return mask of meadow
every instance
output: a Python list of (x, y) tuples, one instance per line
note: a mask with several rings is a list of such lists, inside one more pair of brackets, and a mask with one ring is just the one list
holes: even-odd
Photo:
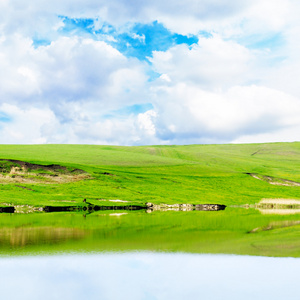
[[(107, 205), (108, 201), (119, 199), (132, 204), (142, 204), (149, 202), (157, 204), (164, 203), (170, 204), (181, 203), (203, 204), (210, 203), (214, 204), (235, 205), (255, 204), (264, 198), (271, 198), (300, 199), (300, 142), (288, 143), (205, 145), (167, 146), (142, 146), (136, 147), (81, 145), (0, 145), (0, 195), (0, 206), (7, 205), (29, 205), (33, 206), (82, 204), (83, 198), (94, 205)], [(11, 164), (8, 160), (16, 160), (42, 166), (53, 165), (58, 165), (64, 168), (58, 175), (44, 169), (25, 170), (22, 174), (11, 172)], [(54, 178), (63, 178), (58, 181)]]

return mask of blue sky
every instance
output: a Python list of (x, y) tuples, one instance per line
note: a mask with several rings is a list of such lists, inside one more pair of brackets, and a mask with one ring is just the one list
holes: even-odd
[(44, 1), (31, 0), (23, 2), (8, 0), (0, 0), (0, 143), (76, 143), (133, 145), (158, 144), (227, 143), (286, 141), (300, 140), (300, 88), (298, 82), (300, 70), (299, 43), (300, 23), (299, 19), (300, 5), (296, 0), (248, 0), (241, 2), (230, 0), (218, 2), (204, 0), (170, 1), (136, 1), (77, 0), (53, 1), (45, 5)]
[[(171, 47), (176, 45), (183, 44), (191, 45), (197, 43), (198, 39), (196, 35), (184, 35), (176, 33), (173, 33), (162, 24), (157, 21), (154, 21), (150, 23), (137, 23), (129, 24), (123, 29), (119, 31), (112, 25), (107, 23), (104, 23), (101, 28), (95, 28), (95, 23), (99, 20), (76, 18), (70, 18), (61, 16), (64, 24), (60, 31), (67, 36), (74, 35), (85, 36), (97, 40), (104, 40), (108, 43), (113, 46), (123, 54), (128, 57), (135, 57), (141, 60), (147, 60), (147, 57), (151, 57), (153, 51), (166, 51)], [(39, 40), (37, 44), (45, 45), (45, 40)]]
[(7, 122), (11, 121), (10, 117), (6, 114), (1, 112), (0, 110), (0, 123), (3, 122)]

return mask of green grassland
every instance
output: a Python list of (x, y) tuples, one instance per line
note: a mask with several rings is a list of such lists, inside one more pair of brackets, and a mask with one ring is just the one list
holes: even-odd
[[(300, 181), (300, 142), (294, 143), (282, 143), (227, 145), (152, 146), (129, 147), (82, 145), (0, 145), (0, 159), (20, 160), (34, 164), (46, 165), (55, 164), (63, 166), (70, 170), (78, 169), (86, 172), (90, 175), (81, 180), (66, 182), (43, 182), (43, 178), (38, 182), (24, 182), (20, 183), (2, 180), (0, 184), (0, 205), (11, 204), (25, 204), (34, 206), (49, 205), (61, 205), (80, 204), (85, 197), (88, 202), (98, 205), (107, 205), (105, 200), (114, 199), (119, 199), (135, 203), (190, 203), (194, 204), (213, 203), (232, 205), (255, 204), (263, 198), (277, 198), (300, 199), (300, 186), (273, 185), (266, 181), (254, 178), (246, 173), (258, 174), (260, 176), (271, 176), (277, 182), (288, 180), (296, 183)], [(14, 176), (8, 174), (9, 168), (3, 165), (2, 176)]]

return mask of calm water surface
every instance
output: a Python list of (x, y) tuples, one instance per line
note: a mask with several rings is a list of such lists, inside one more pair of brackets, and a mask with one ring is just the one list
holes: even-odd
[(0, 214), (0, 265), (1, 299), (8, 299), (295, 299), (300, 300), (300, 292), (298, 287), (300, 268), (300, 215), (264, 214), (255, 210), (233, 209), (217, 212), (154, 212), (150, 214), (143, 212), (132, 212), (125, 214), (118, 212), (104, 212), (87, 215), (76, 213), (46, 213), (24, 215)]
[(290, 258), (272, 258), (229, 255), (205, 255), (176, 253), (178, 254), (139, 252), (133, 253), (81, 255), (65, 255), (38, 257), (5, 258), (0, 260), (1, 276), (1, 299), (159, 299), (296, 299), (300, 299), (299, 282), (300, 259)]

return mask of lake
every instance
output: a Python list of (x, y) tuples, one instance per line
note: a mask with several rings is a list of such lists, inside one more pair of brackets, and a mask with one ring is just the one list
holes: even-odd
[(3, 299), (174, 299), (300, 299), (300, 292), (297, 286), (300, 267), (300, 215), (296, 213), (265, 212), (252, 208), (248, 209), (228, 207), (222, 211), (154, 211), (150, 213), (146, 211), (99, 211), (90, 213), (76, 212), (16, 214), (0, 214), (0, 244), (1, 294)]

